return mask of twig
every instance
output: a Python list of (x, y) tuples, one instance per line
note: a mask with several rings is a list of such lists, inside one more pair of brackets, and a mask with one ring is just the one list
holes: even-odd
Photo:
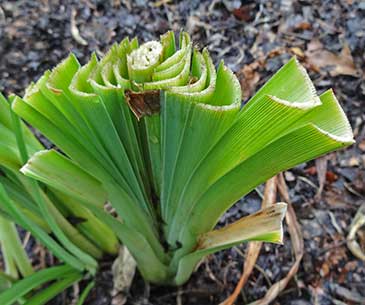
[(73, 286), (73, 298), (70, 305), (75, 305), (77, 304), (77, 300), (79, 299), (80, 292), (80, 288), (78, 283), (75, 283)]
[(300, 180), (306, 183), (318, 191), (319, 187), (307, 178), (302, 176), (298, 176), (298, 180)]
[(209, 265), (209, 261), (206, 259), (205, 258), (204, 262), (206, 270), (206, 271), (208, 274), (209, 278), (213, 280), (215, 282), (221, 287), (222, 287), (223, 289), (224, 285), (221, 281), (219, 281), (212, 271)]
[(263, 268), (262, 269), (259, 265), (255, 264), (254, 268), (258, 270), (264, 277), (269, 287), (273, 286), (272, 285), (272, 283), (269, 277)]
[(356, 240), (356, 234), (357, 232), (361, 227), (365, 225), (365, 202), (358, 210), (351, 224), (348, 236), (347, 237), (347, 245), (351, 252), (358, 258), (364, 261), (365, 261), (365, 254), (361, 249), (361, 248), (359, 244)]
[(181, 287), (178, 287), (177, 289), (176, 304), (177, 305), (182, 305), (182, 295), (181, 291), (182, 291)]
[(339, 234), (344, 235), (343, 231), (339, 224), (338, 224), (336, 219), (334, 215), (331, 211), (328, 211), (328, 214), (329, 212), (331, 222), (334, 227)]
[(316, 198), (317, 200), (320, 199), (325, 183), (326, 179), (327, 165), (327, 156), (323, 156), (323, 157), (316, 159), (315, 162), (316, 167), (317, 171), (317, 175), (319, 183), (319, 187), (317, 191)]
[(181, 295), (188, 294), (196, 294), (207, 295), (211, 295), (211, 291), (207, 290), (199, 289), (189, 289), (185, 290), (182, 290), (174, 292), (168, 293), (157, 298), (158, 303), (159, 302), (170, 298), (175, 297), (179, 294)]
[(72, 8), (71, 13), (71, 22), (70, 20), (71, 28), (71, 34), (75, 41), (82, 45), (86, 46), (88, 44), (86, 40), (81, 36), (76, 24), (76, 12), (75, 8)]
[(31, 235), (31, 234), (28, 230), (26, 233), (22, 244), (23, 248), (27, 248), (26, 247), (30, 239)]

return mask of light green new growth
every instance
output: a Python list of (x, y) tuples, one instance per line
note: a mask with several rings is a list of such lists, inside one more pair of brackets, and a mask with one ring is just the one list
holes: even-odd
[[(52, 189), (56, 197), (66, 201), (68, 195), (79, 208), (84, 208), (97, 217), (101, 224), (109, 226), (132, 253), (142, 274), (148, 281), (179, 286), (188, 279), (197, 263), (206, 255), (246, 241), (256, 240), (281, 243), (282, 239), (281, 221), (285, 213), (285, 204), (278, 204), (273, 208), (243, 219), (222, 229), (213, 230), (222, 214), (244, 195), (277, 173), (304, 162), (353, 143), (351, 128), (332, 91), (328, 91), (318, 96), (306, 72), (294, 57), (282, 68), (241, 108), (241, 87), (233, 73), (221, 62), (216, 70), (206, 48), (201, 52), (194, 47), (187, 33), (182, 33), (177, 47), (173, 32), (167, 32), (161, 39), (138, 46), (138, 41), (125, 39), (119, 44), (115, 44), (105, 56), (99, 60), (94, 53), (87, 65), (81, 66), (72, 54), (51, 71), (47, 71), (37, 82), (29, 87), (23, 99), (17, 97), (12, 104), (13, 111), (40, 131), (60, 149), (64, 154), (51, 150), (35, 153), (21, 170), (25, 175), (38, 180)], [(115, 218), (105, 212), (103, 206), (106, 199), (110, 201), (119, 217)], [(14, 160), (6, 156), (4, 162), (14, 169)], [(10, 144), (6, 147), (0, 146), (5, 155), (14, 148)], [(66, 211), (73, 212), (73, 206), (65, 206)]]

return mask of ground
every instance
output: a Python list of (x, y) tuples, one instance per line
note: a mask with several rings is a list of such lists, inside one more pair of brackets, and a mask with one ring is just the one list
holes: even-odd
[[(126, 36), (138, 36), (141, 41), (151, 40), (170, 29), (176, 31), (187, 30), (200, 47), (207, 46), (217, 64), (221, 58), (239, 77), (246, 100), (291, 56), (296, 55), (309, 71), (319, 93), (332, 87), (350, 120), (357, 142), (346, 150), (331, 154), (325, 159), (301, 165), (285, 173), (291, 200), (304, 237), (304, 255), (297, 273), (273, 304), (365, 304), (365, 264), (354, 256), (347, 248), (346, 239), (352, 219), (364, 200), (365, 190), (365, 84), (364, 79), (365, 55), (365, 2), (352, 0), (334, 1), (298, 1), (292, 0), (270, 1), (158, 1), (154, 3), (143, 0), (129, 1), (108, 0), (61, 1), (55, 0), (29, 1), (0, 1), (0, 92), (22, 94), (26, 85), (35, 80), (46, 70), (54, 66), (70, 52), (74, 52), (83, 64), (93, 51), (102, 55), (114, 41), (119, 41)], [(137, 275), (130, 292), (128, 304), (166, 305), (171, 304), (218, 304), (232, 292), (241, 275), (246, 247), (245, 245), (209, 257), (202, 263), (189, 282), (180, 289), (146, 286), (142, 279)], [(264, 245), (253, 273), (238, 299), (237, 304), (249, 303), (264, 296), (269, 287), (286, 275), (294, 261), (291, 239), (286, 232), (284, 245)], [(111, 274), (110, 258), (102, 264), (96, 287), (90, 294), (86, 304), (110, 305)], [(230, 222), (260, 208), (262, 186), (236, 204), (222, 219), (220, 225)], [(71, 291), (53, 300), (49, 304), (70, 304)], [(31, 242), (28, 247), (34, 257), (43, 252)], [(365, 233), (360, 232), (358, 237), (364, 247)], [(82, 38), (71, 34), (76, 26)], [(318, 176), (325, 178), (322, 192)]]

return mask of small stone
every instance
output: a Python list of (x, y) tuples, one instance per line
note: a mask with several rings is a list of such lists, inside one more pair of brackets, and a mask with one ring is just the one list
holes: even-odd
[(365, 140), (362, 140), (358, 145), (359, 149), (364, 152), (365, 152)]
[(295, 181), (296, 179), (295, 175), (290, 171), (286, 171), (284, 174), (285, 178), (286, 181), (291, 182)]

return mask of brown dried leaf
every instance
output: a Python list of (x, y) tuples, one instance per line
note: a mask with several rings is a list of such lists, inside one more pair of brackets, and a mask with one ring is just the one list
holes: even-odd
[(295, 256), (295, 261), (285, 278), (277, 282), (271, 287), (263, 298), (250, 304), (251, 305), (266, 305), (271, 303), (286, 287), (289, 282), (297, 272), (304, 253), (304, 244), (301, 229), (296, 217), (295, 212), (291, 204), (286, 184), (284, 178), (280, 173), (278, 181), (278, 190), (284, 201), (288, 202), (288, 208), (286, 216), (286, 221), (288, 226), (288, 230), (290, 234)]
[(118, 257), (117, 257), (112, 266), (113, 278), (112, 305), (123, 305), (127, 302), (128, 293), (134, 277), (136, 268), (136, 263), (126, 247), (121, 245)]
[(344, 75), (348, 75), (356, 77), (360, 77), (360, 72), (356, 68), (349, 47), (345, 44), (340, 54), (338, 55), (329, 51), (325, 49), (321, 42), (318, 40), (312, 40), (308, 45), (305, 54), (307, 58), (307, 62), (311, 65), (314, 70), (318, 71), (322, 68), (330, 68), (330, 76)]
[(160, 90), (154, 90), (139, 92), (134, 92), (130, 90), (126, 90), (125, 93), (126, 101), (130, 108), (137, 118), (138, 120), (145, 115), (149, 116), (160, 112)]
[[(256, 263), (260, 251), (262, 246), (262, 242), (249, 242), (248, 249), (246, 261), (245, 261), (242, 275), (233, 293), (224, 301), (219, 305), (232, 305), (235, 301), (246, 283)], [(269, 207), (274, 204), (276, 200), (277, 186), (277, 177), (275, 176), (268, 180), (265, 187), (264, 198), (263, 198), (261, 210)]]
[(291, 53), (292, 53), (298, 57), (300, 58), (304, 58), (305, 56), (305, 55), (301, 48), (297, 47), (293, 47), (291, 48), (290, 49)]
[(251, 96), (252, 96), (260, 79), (260, 75), (257, 71), (262, 65), (262, 61), (256, 61), (252, 63), (244, 66), (238, 73), (238, 78), (239, 78), (242, 90), (243, 99), (245, 100)]
[(327, 159), (326, 155), (315, 160), (316, 169), (317, 171), (317, 175), (319, 183), (319, 187), (317, 191), (316, 197), (317, 199), (320, 198), (326, 181), (327, 165)]
[(232, 14), (239, 20), (248, 22), (250, 21), (254, 18), (255, 8), (255, 4), (249, 4), (247, 5), (242, 5), (241, 7), (233, 9)]

